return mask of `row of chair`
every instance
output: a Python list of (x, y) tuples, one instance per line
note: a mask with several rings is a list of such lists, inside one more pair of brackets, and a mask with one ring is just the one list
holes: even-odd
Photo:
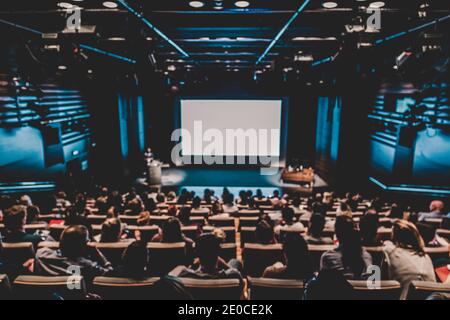
[[(83, 277), (69, 277), (65, 276), (55, 277), (29, 276), (18, 276), (11, 287), (7, 275), (0, 275), (0, 300), (13, 299), (35, 299), (39, 300), (52, 299), (83, 299), (86, 295), (88, 290)], [(157, 285), (159, 278), (155, 277), (139, 280), (126, 278), (98, 277), (93, 280), (92, 286), (89, 291), (98, 295), (104, 299), (111, 300), (153, 300), (173, 298), (178, 298), (173, 296), (168, 297), (161, 291), (161, 287)], [(256, 278), (248, 277), (249, 300), (302, 300), (306, 284), (302, 280)], [(236, 279), (210, 280), (182, 278), (180, 280), (193, 298), (199, 300), (238, 300), (242, 298), (242, 287), (240, 281)], [(381, 281), (376, 288), (369, 287), (366, 281), (349, 281), (354, 290), (354, 299), (363, 300), (398, 300), (401, 292), (401, 285), (395, 281)], [(421, 281), (413, 281), (410, 286), (407, 299), (416, 300), (424, 300), (433, 293), (450, 293), (450, 284), (445, 284)]]

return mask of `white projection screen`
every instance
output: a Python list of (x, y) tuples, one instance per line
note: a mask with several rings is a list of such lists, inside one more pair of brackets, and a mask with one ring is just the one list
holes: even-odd
[[(279, 157), (281, 152), (283, 100), (227, 100), (193, 99), (180, 99), (180, 126), (186, 134), (182, 135), (182, 154), (188, 156), (209, 156), (260, 157), (264, 156)], [(208, 131), (216, 138), (222, 136), (224, 141), (222, 147), (217, 148), (213, 151), (206, 147), (212, 141)], [(209, 142), (200, 140), (202, 135), (210, 138)], [(241, 145), (244, 137), (246, 146)], [(238, 143), (239, 138), (241, 143)]]

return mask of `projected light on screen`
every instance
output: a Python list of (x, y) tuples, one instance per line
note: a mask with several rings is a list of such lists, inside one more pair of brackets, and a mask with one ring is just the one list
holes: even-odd
[[(188, 132), (191, 137), (182, 136), (182, 149), (183, 155), (192, 156), (233, 156), (258, 157), (263, 156), (280, 157), (280, 151), (282, 108), (282, 100), (209, 100), (181, 99), (181, 127), (184, 132)], [(222, 147), (212, 149), (208, 147), (214, 139), (217, 143), (218, 137), (223, 137)]]

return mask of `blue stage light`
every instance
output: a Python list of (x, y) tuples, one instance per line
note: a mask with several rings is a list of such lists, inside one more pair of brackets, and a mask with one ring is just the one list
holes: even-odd
[(300, 14), (310, 2), (310, 0), (306, 0), (297, 10), (293, 15), (278, 33), (275, 38), (274, 38), (266, 49), (263, 53), (258, 59), (256, 63), (256, 65), (260, 64), (266, 56), (281, 38), (286, 31)]

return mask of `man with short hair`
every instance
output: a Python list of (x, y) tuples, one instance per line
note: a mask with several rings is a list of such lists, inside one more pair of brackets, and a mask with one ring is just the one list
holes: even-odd
[(444, 202), (439, 200), (433, 200), (430, 204), (429, 208), (431, 212), (423, 212), (419, 213), (418, 217), (418, 221), (423, 221), (427, 219), (438, 218), (443, 218), (444, 216)]
[(113, 270), (111, 263), (107, 260), (99, 250), (88, 245), (90, 240), (88, 230), (85, 226), (77, 225), (66, 227), (61, 236), (59, 250), (53, 250), (49, 248), (42, 248), (37, 251), (36, 258), (35, 269), (37, 274), (48, 276), (64, 276), (73, 274), (73, 267), (78, 267), (81, 275), (89, 282), (96, 276), (103, 276)]
[(22, 205), (16, 205), (4, 211), (4, 218), (5, 232), (3, 241), (6, 243), (10, 243), (31, 242), (36, 249), (38, 244), (38, 243), (44, 240), (41, 236), (35, 233), (33, 234), (26, 233), (24, 227), (26, 223), (27, 215), (27, 208)]

